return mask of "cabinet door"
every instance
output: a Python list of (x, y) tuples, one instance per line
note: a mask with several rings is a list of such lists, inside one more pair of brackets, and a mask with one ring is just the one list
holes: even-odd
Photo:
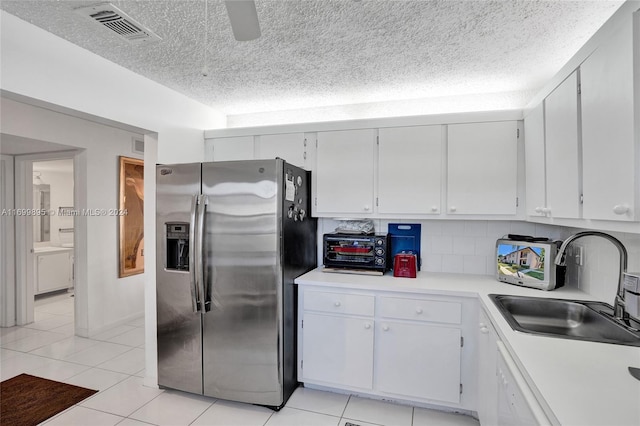
[(305, 168), (305, 142), (304, 133), (293, 133), (289, 134), (260, 135), (256, 139), (256, 159), (273, 159), (277, 157), (281, 158), (288, 162), (301, 168)]
[(254, 136), (243, 136), (239, 137), (217, 138), (207, 141), (205, 144), (205, 158), (209, 161), (224, 161), (247, 160), (254, 159)]
[(63, 252), (61, 253), (37, 255), (37, 289), (36, 294), (45, 293), (51, 291), (67, 288), (71, 286), (70, 252)]
[(594, 219), (631, 221), (635, 219), (635, 198), (639, 180), (637, 168), (638, 163), (639, 135), (634, 136), (634, 113), (636, 122), (636, 132), (640, 131), (637, 125), (640, 105), (636, 104), (634, 109), (634, 97), (639, 103), (640, 67), (640, 48), (636, 46), (636, 66), (634, 75), (633, 29), (631, 19), (620, 28), (581, 65), (583, 173), (583, 191), (584, 195), (583, 218)]
[(448, 170), (447, 195), (448, 199), (447, 214), (499, 214), (512, 215), (516, 214), (517, 174), (517, 122), (498, 122), (448, 125)]
[(512, 358), (508, 353), (505, 346), (502, 342), (497, 342), (497, 367), (496, 365), (498, 380), (497, 417), (497, 423), (491, 423), (500, 426), (510, 426), (514, 425), (529, 426), (548, 425), (550, 423), (543, 410), (525, 381)]
[(371, 215), (373, 207), (375, 130), (370, 129), (355, 130), (324, 132), (319, 132), (317, 138), (317, 164), (316, 171), (312, 176), (316, 183), (314, 212), (320, 214), (348, 214)]
[(417, 127), (385, 128), (379, 130), (378, 191), (378, 213), (413, 214), (436, 214), (440, 213), (442, 144), (442, 126), (415, 126)]
[(305, 312), (303, 326), (303, 381), (323, 382), (365, 389), (372, 389), (373, 383), (373, 345), (374, 339), (373, 320), (351, 317), (343, 317), (315, 314)]
[(527, 215), (534, 216), (544, 216), (546, 211), (546, 205), (545, 196), (546, 192), (545, 185), (545, 157), (544, 112), (544, 103), (540, 103), (524, 119), (525, 153), (526, 195), (526, 209)]
[(458, 403), (460, 399), (460, 386), (461, 332), (459, 328), (446, 327), (427, 324), (381, 321), (376, 324), (376, 364), (375, 369), (376, 387), (379, 391), (438, 401)]
[(578, 128), (578, 77), (575, 71), (553, 91), (545, 100), (545, 126), (547, 207), (550, 216), (564, 218), (580, 218), (580, 207), (581, 185)]
[(488, 317), (481, 310), (479, 321), (478, 352), (478, 395), (477, 410), (479, 419), (482, 425), (497, 425), (498, 409), (498, 379), (496, 374), (497, 362), (497, 335)]

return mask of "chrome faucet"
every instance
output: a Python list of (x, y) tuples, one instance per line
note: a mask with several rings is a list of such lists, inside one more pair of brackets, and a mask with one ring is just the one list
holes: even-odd
[(596, 231), (583, 231), (575, 234), (567, 238), (563, 243), (559, 249), (555, 259), (555, 264), (560, 266), (565, 265), (565, 253), (567, 246), (577, 239), (587, 236), (598, 236), (606, 239), (616, 246), (619, 252), (620, 264), (619, 269), (618, 286), (614, 301), (614, 312), (613, 314), (615, 319), (625, 322), (628, 317), (625, 307), (623, 280), (623, 275), (627, 270), (627, 264), (628, 256), (627, 251), (623, 244), (616, 238), (608, 234)]

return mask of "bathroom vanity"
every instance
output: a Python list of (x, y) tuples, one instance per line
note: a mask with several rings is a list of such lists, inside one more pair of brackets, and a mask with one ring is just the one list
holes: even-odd
[(34, 294), (37, 295), (59, 290), (67, 289), (73, 286), (73, 248), (47, 246), (45, 247), (34, 248), (35, 261), (34, 270), (34, 277), (35, 281), (34, 290)]

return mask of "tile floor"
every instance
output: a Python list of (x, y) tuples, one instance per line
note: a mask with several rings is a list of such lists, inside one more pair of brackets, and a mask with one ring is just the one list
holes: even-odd
[(47, 426), (141, 425), (298, 426), (375, 426), (479, 425), (476, 420), (467, 416), (399, 405), (352, 396), (299, 387), (283, 409), (277, 412), (261, 407), (231, 402), (174, 391), (156, 389), (143, 386), (144, 368), (144, 324), (142, 319), (117, 327), (91, 339), (76, 337), (73, 332), (73, 298), (64, 293), (35, 301), (35, 323), (23, 327), (0, 328), (0, 380), (5, 380), (21, 373), (25, 373), (99, 390), (96, 394), (45, 422)]

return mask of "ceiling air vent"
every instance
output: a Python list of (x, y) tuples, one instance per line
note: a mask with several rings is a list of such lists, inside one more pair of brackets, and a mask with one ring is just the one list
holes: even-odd
[(96, 5), (75, 9), (75, 12), (92, 19), (132, 43), (139, 43), (157, 41), (161, 40), (161, 38), (127, 15), (115, 6), (109, 3), (102, 3)]

